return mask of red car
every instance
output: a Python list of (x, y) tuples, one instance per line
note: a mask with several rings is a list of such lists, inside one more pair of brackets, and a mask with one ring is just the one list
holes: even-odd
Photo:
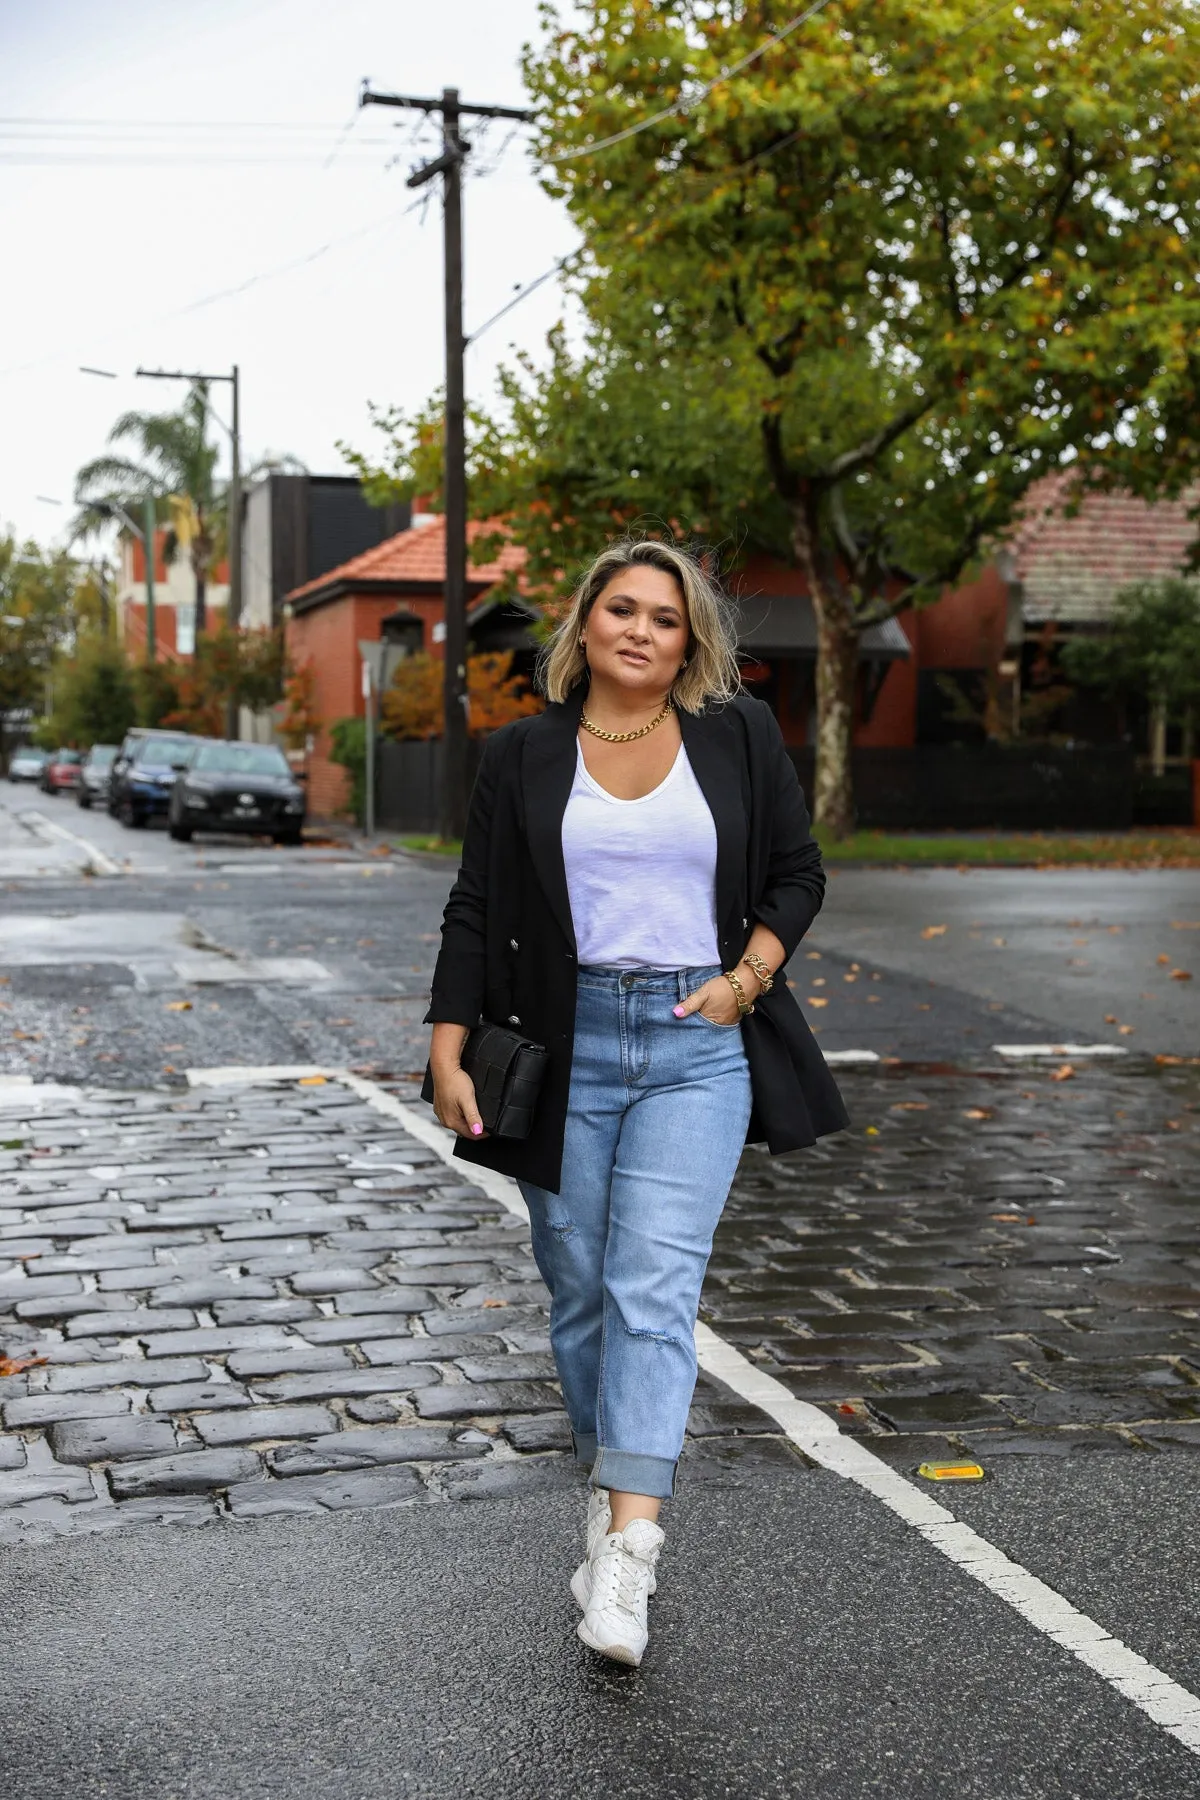
[(83, 758), (81, 752), (70, 749), (60, 749), (51, 753), (43, 768), (40, 780), (42, 790), (51, 794), (64, 790), (75, 791), (81, 779), (80, 768)]

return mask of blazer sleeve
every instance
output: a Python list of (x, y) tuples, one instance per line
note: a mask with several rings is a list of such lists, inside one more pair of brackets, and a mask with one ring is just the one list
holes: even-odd
[(479, 1023), (484, 1009), (486, 982), (486, 924), (491, 832), (502, 747), (494, 734), (485, 745), (469, 805), (460, 869), (444, 909), (441, 944), (433, 975), (430, 1007), (425, 1016), (424, 1023), (452, 1022), (471, 1029)]
[(773, 931), (785, 948), (785, 960), (790, 958), (822, 907), (826, 881), (820, 849), (811, 832), (810, 819), (796, 771), (786, 749), (778, 722), (768, 707), (759, 702), (758, 722), (766, 737), (765, 775), (770, 791), (771, 828), (764, 891), (753, 909), (753, 918)]

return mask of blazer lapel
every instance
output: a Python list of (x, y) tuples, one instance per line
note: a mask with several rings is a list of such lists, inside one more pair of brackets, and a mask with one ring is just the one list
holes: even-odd
[(713, 817), (717, 835), (716, 914), (719, 931), (732, 926), (745, 876), (748, 828), (747, 803), (743, 790), (742, 773), (744, 761), (739, 740), (730, 718), (722, 711), (694, 715), (680, 708), (677, 714), (688, 759)]
[(551, 704), (530, 728), (524, 745), (521, 774), (527, 840), (535, 871), (553, 912), (573, 949), (575, 941), (562, 848), (562, 824), (576, 769), (578, 727), (584, 693), (581, 685), (563, 703)]

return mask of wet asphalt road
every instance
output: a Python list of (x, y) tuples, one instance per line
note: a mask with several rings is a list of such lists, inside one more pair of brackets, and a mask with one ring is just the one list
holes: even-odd
[[(621, 1796), (950, 1796), (1181, 1800), (1200, 1793), (1200, 1760), (849, 1483), (807, 1464), (776, 1435), (705, 1457), (702, 1437), (671, 1519), (671, 1555), (647, 1665), (635, 1678), (594, 1665), (577, 1644), (561, 1590), (583, 1502), (555, 1476), (513, 1497), (137, 1530), (0, 1550), (0, 1609), (10, 1631), (0, 1703), (0, 1773), (22, 1794), (151, 1797), (558, 1795), (599, 1788)], [(704, 1310), (712, 1328), (908, 1476), (924, 1454), (979, 1454), (989, 1474), (980, 1487), (938, 1488), (940, 1502), (1195, 1694), (1200, 1680), (1193, 1566), (1200, 1341), (1196, 1069), (1152, 1060), (1198, 1053), (1196, 985), (1171, 977), (1200, 959), (1200, 878), (1187, 872), (870, 872), (834, 875), (825, 912), (789, 972), (827, 1049), (869, 1048), (896, 1062), (846, 1075), (855, 1129), (812, 1155), (771, 1161), (749, 1151), (719, 1238)], [(17, 803), (84, 837), (84, 848), (14, 818), (7, 788), (0, 796), (0, 1074), (172, 1092), (190, 1066), (352, 1063), (409, 1096), (426, 1040), (420, 1022), (449, 870), (331, 848), (290, 853), (237, 842), (181, 847), (18, 789)], [(1127, 1068), (1003, 1065), (993, 1044), (1106, 1041), (1135, 1053)], [(727, 1435), (742, 1406), (731, 1399), (712, 1427)]]

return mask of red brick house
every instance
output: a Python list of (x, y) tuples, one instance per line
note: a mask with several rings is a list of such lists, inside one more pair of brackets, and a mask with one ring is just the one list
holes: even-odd
[[(314, 706), (322, 724), (309, 765), (309, 805), (315, 816), (329, 816), (345, 808), (349, 785), (346, 771), (330, 760), (330, 727), (343, 718), (364, 716), (359, 643), (385, 641), (441, 656), (445, 571), (445, 521), (441, 515), (418, 515), (418, 523), (287, 594), (284, 607), (289, 660), (298, 667), (307, 663), (314, 672)], [(509, 544), (494, 560), (478, 566), (468, 562), (468, 643), (473, 650), (515, 648), (526, 640), (534, 609), (509, 592), (509, 582), (500, 596), (490, 593), (504, 578), (518, 575), (525, 562), (524, 550)], [(472, 521), (468, 530), (469, 543), (496, 529), (496, 522)]]

